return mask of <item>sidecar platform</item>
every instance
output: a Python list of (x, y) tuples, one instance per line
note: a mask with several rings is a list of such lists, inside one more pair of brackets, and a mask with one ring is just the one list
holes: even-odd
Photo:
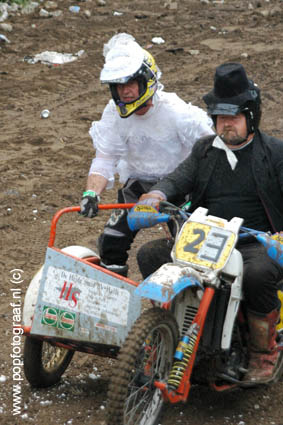
[(136, 283), (104, 269), (90, 259), (79, 259), (54, 247), (47, 249), (45, 261), (42, 272), (31, 328), (25, 330), (25, 334), (45, 339), (52, 343), (71, 349), (87, 352), (104, 353), (115, 355), (122, 344), (132, 325), (140, 314), (141, 308), (140, 298), (134, 295)]

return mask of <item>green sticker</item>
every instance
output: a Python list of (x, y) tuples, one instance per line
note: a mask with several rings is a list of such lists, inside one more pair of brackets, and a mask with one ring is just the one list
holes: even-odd
[(74, 313), (69, 312), (65, 310), (61, 310), (54, 307), (46, 306), (44, 306), (43, 311), (41, 323), (45, 325), (51, 326), (70, 331), (74, 331), (76, 314)]
[(60, 311), (60, 322), (58, 327), (65, 330), (74, 331), (75, 319), (75, 314), (67, 311)]
[(56, 327), (57, 327), (59, 315), (59, 309), (57, 309), (53, 307), (44, 306), (43, 314), (41, 323), (45, 325)]

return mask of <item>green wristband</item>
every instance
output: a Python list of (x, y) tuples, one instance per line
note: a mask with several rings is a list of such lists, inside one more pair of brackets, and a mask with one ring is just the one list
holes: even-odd
[(83, 198), (87, 196), (93, 197), (93, 198), (97, 197), (98, 202), (100, 202), (100, 197), (96, 192), (91, 190), (86, 190), (88, 191), (83, 192)]
[(91, 190), (86, 190), (88, 191), (83, 192), (83, 197), (89, 196), (93, 197), (97, 196), (96, 192)]

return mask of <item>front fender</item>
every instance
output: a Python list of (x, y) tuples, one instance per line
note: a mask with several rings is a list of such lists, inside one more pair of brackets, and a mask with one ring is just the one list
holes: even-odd
[(142, 282), (135, 290), (135, 294), (141, 297), (150, 299), (151, 300), (163, 303), (171, 302), (175, 297), (179, 293), (188, 287), (198, 287), (203, 289), (201, 275), (196, 271), (190, 267), (182, 266), (171, 263), (166, 263)]

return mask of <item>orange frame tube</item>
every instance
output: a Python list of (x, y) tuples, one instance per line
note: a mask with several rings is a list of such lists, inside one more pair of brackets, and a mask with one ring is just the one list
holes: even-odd
[[(57, 251), (62, 251), (54, 246), (56, 235), (56, 227), (59, 220), (62, 215), (66, 213), (75, 212), (80, 212), (80, 206), (73, 206), (71, 207), (67, 207), (62, 209), (55, 213), (52, 219), (51, 223), (49, 240), (48, 245), (49, 248), (52, 248)], [(136, 203), (126, 203), (124, 204), (104, 204), (98, 205), (98, 209), (131, 209)], [(79, 259), (79, 261), (83, 262), (89, 265), (92, 264), (93, 267), (103, 270), (104, 273), (112, 275), (116, 276), (116, 274), (103, 268), (103, 269), (99, 266), (93, 257), (86, 259)], [(122, 276), (119, 276), (120, 279), (126, 281), (134, 286), (138, 286), (138, 283), (127, 278)], [(22, 326), (23, 331), (25, 335), (30, 335), (31, 327)], [(71, 255), (66, 253), (64, 254), (74, 258), (76, 258)]]
[(199, 326), (199, 330), (197, 338), (194, 346), (194, 350), (192, 354), (179, 386), (177, 390), (173, 391), (168, 391), (167, 385), (161, 382), (155, 381), (154, 385), (161, 390), (164, 400), (171, 403), (185, 402), (187, 400), (191, 384), (190, 379), (199, 343), (200, 339), (202, 335), (205, 323), (208, 310), (215, 293), (215, 289), (209, 287), (205, 289), (198, 311), (192, 323), (197, 323)]
[[(56, 229), (57, 223), (59, 219), (63, 214), (71, 212), (79, 212), (80, 210), (80, 206), (72, 206), (74, 207), (69, 207), (59, 210), (53, 217), (51, 224), (49, 240), (48, 245), (49, 248), (53, 247), (54, 245), (56, 234)], [(98, 209), (128, 209), (132, 208), (135, 204), (136, 203), (127, 203), (123, 204), (102, 204), (98, 205)]]

